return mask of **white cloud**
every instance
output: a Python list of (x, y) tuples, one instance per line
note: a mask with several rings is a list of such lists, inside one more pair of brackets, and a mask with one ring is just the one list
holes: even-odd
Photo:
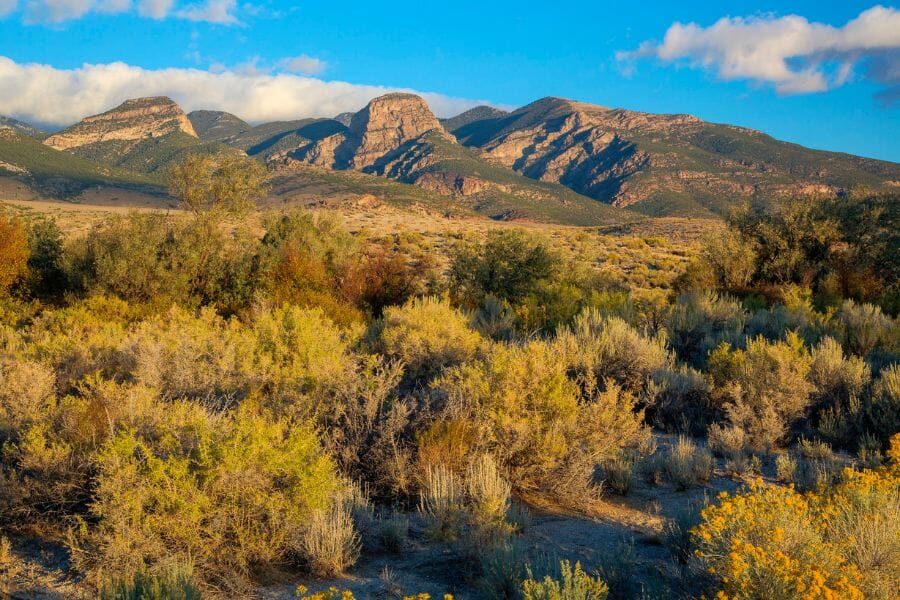
[(237, 0), (207, 0), (202, 4), (190, 6), (183, 10), (178, 12), (178, 16), (182, 18), (194, 21), (200, 21), (228, 25), (234, 25), (240, 23), (234, 13), (237, 7)]
[[(393, 91), (415, 91), (331, 81), (291, 74), (241, 73), (228, 70), (217, 73), (195, 69), (174, 68), (150, 70), (122, 63), (87, 65), (77, 69), (62, 69), (40, 64), (20, 64), (0, 55), (0, 114), (42, 124), (63, 126), (114, 107), (129, 98), (162, 95), (171, 97), (187, 111), (199, 109), (226, 110), (252, 122), (295, 119), (306, 117), (328, 117), (362, 108), (371, 98)], [(451, 116), (485, 102), (449, 97), (434, 93), (420, 93), (438, 116)]]
[[(81, 18), (90, 13), (117, 14), (131, 11), (135, 3), (138, 16), (161, 19), (171, 16), (193, 21), (200, 21), (225, 25), (237, 25), (241, 23), (237, 16), (238, 6), (236, 0), (206, 0), (185, 6), (181, 10), (173, 11), (174, 0), (86, 0), (25, 0), (23, 5), (24, 19), (26, 24), (45, 23), (56, 24)], [(18, 7), (18, 0), (0, 0), (0, 19), (15, 12)], [(246, 4), (240, 9), (250, 14), (256, 14), (251, 4)]]
[(289, 72), (309, 75), (322, 73), (327, 67), (327, 63), (323, 60), (305, 55), (300, 56), (285, 58), (278, 62), (278, 66), (282, 69)]
[(96, 7), (94, 0), (27, 0), (25, 4), (25, 20), (29, 23), (47, 22), (52, 23), (58, 23), (68, 20), (80, 18)]
[[(646, 42), (635, 51), (618, 53), (617, 57), (627, 71), (637, 58), (654, 57), (664, 62), (687, 61), (690, 65), (713, 71), (723, 80), (746, 80), (774, 85), (779, 94), (792, 94), (822, 91), (842, 85), (853, 77), (854, 66), (862, 65), (866, 76), (889, 88), (900, 84), (900, 79), (886, 79), (883, 75), (900, 63), (900, 10), (875, 5), (841, 27), (809, 21), (801, 16), (724, 17), (707, 28), (694, 23), (675, 23), (667, 31), (661, 44)], [(879, 62), (876, 69), (870, 62)]]
[(16, 10), (18, 4), (17, 0), (0, 0), (0, 17), (6, 16)]
[(142, 16), (157, 19), (165, 18), (168, 14), (173, 4), (173, 0), (139, 0), (137, 7), (138, 9), (138, 13)]

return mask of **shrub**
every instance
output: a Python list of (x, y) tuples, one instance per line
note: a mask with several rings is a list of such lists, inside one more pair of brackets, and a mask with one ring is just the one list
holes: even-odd
[(400, 554), (406, 544), (409, 533), (409, 520), (401, 514), (391, 512), (389, 515), (381, 515), (376, 518), (376, 534), (378, 543), (381, 548), (386, 551), (395, 554)]
[(866, 428), (870, 431), (886, 446), (890, 437), (900, 430), (900, 365), (892, 365), (882, 371), (875, 383), (868, 401), (865, 405), (866, 423)]
[(102, 586), (99, 595), (100, 600), (200, 600), (202, 596), (200, 589), (194, 580), (191, 569), (179, 568), (164, 569), (161, 573), (136, 572), (132, 577), (125, 579), (116, 579), (108, 582)]
[(569, 377), (565, 359), (552, 344), (537, 341), (520, 346), (496, 345), (484, 362), (478, 362), (451, 369), (434, 383), (433, 394), (454, 418), (466, 420), (474, 426), (472, 452), (489, 452), (497, 461), (505, 477), (520, 492), (552, 493), (571, 501), (591, 494), (590, 483), (597, 463), (617, 455), (621, 448), (635, 445), (647, 436), (635, 398), (610, 381), (604, 390), (584, 389)]
[(784, 439), (790, 427), (807, 413), (813, 388), (808, 381), (811, 359), (800, 338), (791, 332), (784, 341), (772, 342), (759, 338), (748, 341), (746, 350), (732, 350), (726, 345), (721, 346), (710, 356), (709, 365), (710, 373), (717, 388), (718, 400), (731, 424), (746, 431), (751, 445), (756, 449), (771, 448)]
[(620, 455), (614, 458), (610, 459), (603, 462), (600, 467), (603, 484), (617, 494), (623, 496), (627, 495), (633, 485), (634, 479), (635, 462), (631, 457), (624, 455)]
[(696, 485), (708, 482), (714, 467), (714, 461), (711, 454), (705, 448), (698, 448), (692, 440), (682, 436), (676, 442), (667, 455), (665, 466), (666, 474), (678, 490), (685, 490)]
[(703, 509), (709, 505), (709, 498), (704, 494), (703, 501), (690, 501), (678, 510), (672, 519), (667, 519), (663, 526), (663, 537), (665, 546), (671, 551), (677, 562), (683, 564), (687, 563), (692, 556), (692, 532), (701, 522), (701, 514)]
[(669, 342), (679, 358), (698, 368), (704, 366), (710, 351), (723, 343), (736, 344), (740, 339), (744, 329), (746, 317), (743, 307), (737, 302), (726, 297), (720, 297), (708, 292), (695, 292), (678, 297), (666, 324)]
[(846, 300), (841, 307), (840, 311), (834, 316), (833, 323), (837, 333), (847, 351), (864, 358), (875, 349), (886, 342), (893, 324), (890, 318), (882, 313), (880, 307), (869, 304), (857, 304), (851, 300)]
[(733, 461), (738, 460), (745, 457), (748, 442), (746, 433), (741, 428), (733, 426), (729, 427), (716, 424), (712, 424), (708, 430), (708, 437), (707, 442), (709, 447), (712, 451), (720, 456)]
[(485, 454), (473, 460), (466, 471), (465, 482), (469, 506), (477, 525), (482, 528), (495, 528), (503, 525), (504, 520), (510, 507), (510, 498), (511, 486), (502, 477), (493, 458), (489, 455)]
[(871, 370), (863, 360), (856, 356), (844, 357), (840, 344), (832, 338), (826, 337), (811, 352), (810, 380), (815, 389), (814, 400), (819, 407), (847, 407), (851, 399), (861, 397), (871, 378)]
[(561, 575), (559, 580), (547, 576), (541, 581), (535, 580), (529, 571), (529, 578), (522, 583), (522, 591), (524, 600), (605, 600), (608, 595), (608, 588), (605, 583), (598, 578), (591, 577), (582, 571), (580, 564), (576, 562), (574, 570), (568, 561), (562, 561), (560, 565)]
[(64, 266), (64, 243), (62, 233), (54, 220), (43, 218), (31, 223), (28, 229), (28, 243), (29, 249), (28, 268), (29, 272), (28, 287), (32, 294), (40, 298), (61, 298), (67, 290), (67, 284)]
[(652, 375), (671, 365), (672, 359), (666, 348), (664, 338), (646, 338), (619, 317), (604, 317), (596, 309), (587, 309), (578, 315), (570, 328), (563, 328), (558, 333), (554, 344), (565, 357), (570, 369), (575, 371), (583, 380), (582, 385), (589, 388), (610, 379), (632, 394), (639, 395), (644, 391)]
[(858, 586), (858, 571), (840, 555), (837, 548), (822, 536), (815, 504), (792, 490), (755, 481), (745, 490), (733, 496), (724, 493), (720, 495), (718, 504), (709, 506), (702, 511), (702, 523), (692, 531), (695, 555), (715, 581), (718, 589), (730, 598), (863, 598)]
[(100, 565), (108, 572), (120, 576), (163, 561), (191, 559), (201, 579), (232, 588), (241, 587), (255, 567), (281, 564), (287, 557), (297, 530), (308, 524), (316, 511), (326, 509), (338, 483), (331, 461), (321, 453), (315, 436), (304, 426), (272, 421), (245, 408), (228, 415), (214, 416), (193, 404), (170, 403), (166, 409), (157, 408), (160, 420), (154, 427), (122, 430), (105, 444), (95, 459), (97, 484), (90, 510), (95, 526), (84, 524), (72, 547), (75, 563), (82, 568)]
[(888, 472), (854, 471), (844, 470), (843, 479), (825, 498), (826, 537), (837, 549), (846, 560), (858, 568), (861, 580), (860, 587), (867, 598), (886, 600), (893, 597), (900, 588), (900, 496), (900, 479)]
[(129, 366), (130, 375), (134, 380), (155, 390), (162, 399), (194, 398), (224, 405), (228, 402), (245, 397), (255, 385), (251, 361), (253, 354), (254, 341), (247, 330), (236, 321), (221, 318), (211, 309), (203, 309), (197, 314), (173, 306), (168, 311), (145, 320), (132, 329), (119, 347), (124, 363)]
[(790, 483), (794, 481), (798, 470), (798, 465), (797, 460), (791, 453), (781, 453), (776, 458), (775, 464), (776, 470), (776, 478), (781, 482), (786, 483)]
[(679, 432), (701, 436), (706, 430), (708, 422), (717, 415), (712, 405), (711, 388), (708, 381), (701, 372), (683, 365), (678, 365), (655, 372), (652, 383), (648, 396), (652, 396), (652, 403), (647, 409), (652, 418), (654, 425), (670, 432)]
[(457, 475), (442, 466), (438, 465), (430, 468), (426, 473), (425, 480), (420, 497), (420, 511), (431, 519), (431, 534), (439, 539), (453, 539), (457, 534), (462, 519), (465, 502), (463, 483)]
[(344, 572), (346, 568), (354, 564), (359, 555), (361, 547), (360, 537), (355, 528), (352, 516), (352, 505), (341, 499), (332, 502), (330, 506), (313, 511), (292, 544), (306, 563), (311, 573), (317, 577), (326, 578), (334, 577)]
[(402, 360), (407, 368), (407, 376), (412, 381), (426, 382), (436, 375), (443, 369), (461, 364), (473, 358), (481, 342), (480, 335), (469, 327), (469, 319), (443, 301), (433, 298), (414, 299), (403, 307), (391, 307), (385, 310), (384, 318), (378, 328), (378, 349), (388, 356)]
[(528, 234), (521, 230), (491, 230), (483, 243), (459, 245), (452, 254), (449, 278), (452, 292), (460, 302), (472, 308), (476, 307), (489, 295), (516, 305), (522, 302), (529, 294), (533, 294), (541, 284), (555, 276), (561, 260), (550, 250), (546, 240)]
[(357, 300), (361, 292), (355, 257), (358, 246), (354, 237), (348, 233), (337, 216), (331, 213), (315, 214), (309, 211), (292, 211), (275, 216), (269, 216), (265, 221), (267, 231), (260, 246), (255, 275), (255, 284), (278, 304), (286, 303), (308, 308), (319, 308), (332, 320), (343, 325), (348, 325), (361, 320), (362, 314), (350, 303)]
[(253, 343), (253, 364), (254, 374), (260, 384), (273, 396), (295, 396), (298, 391), (310, 392), (335, 381), (346, 373), (349, 360), (349, 335), (332, 323), (320, 309), (286, 305), (255, 314), (250, 326)]
[(707, 235), (702, 241), (702, 246), (696, 260), (681, 279), (679, 287), (691, 289), (705, 289), (714, 288), (724, 290), (740, 290), (749, 284), (756, 268), (754, 248), (743, 240), (737, 231), (728, 228), (722, 231)]
[(13, 218), (8, 218), (0, 214), (0, 295), (5, 295), (12, 287), (16, 283), (26, 275), (28, 271), (29, 249), (26, 229), (20, 220)]

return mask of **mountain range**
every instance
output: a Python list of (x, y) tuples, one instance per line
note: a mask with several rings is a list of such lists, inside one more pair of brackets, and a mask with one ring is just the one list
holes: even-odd
[(687, 114), (661, 115), (599, 106), (558, 98), (545, 98), (511, 112), (483, 105), (448, 119), (437, 119), (423, 99), (411, 94), (394, 93), (376, 98), (357, 113), (345, 113), (330, 119), (302, 119), (253, 125), (228, 112), (200, 110), (186, 114), (174, 101), (164, 97), (134, 99), (50, 135), (15, 119), (0, 118), (0, 177), (15, 177), (45, 194), (72, 196), (91, 186), (132, 187), (162, 195), (167, 167), (192, 152), (242, 152), (270, 166), (276, 200), (339, 201), (368, 196), (378, 201), (455, 212), (477, 213), (500, 219), (527, 219), (583, 225), (615, 223), (653, 216), (723, 217), (737, 205), (752, 199), (775, 204), (801, 194), (840, 195), (859, 185), (882, 191), (900, 191), (900, 164), (805, 148), (750, 129), (706, 122)]

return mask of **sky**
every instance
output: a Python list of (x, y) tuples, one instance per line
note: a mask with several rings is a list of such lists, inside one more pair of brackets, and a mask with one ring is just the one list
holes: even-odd
[(660, 113), (688, 113), (709, 121), (745, 126), (806, 146), (900, 162), (900, 6), (849, 1), (769, 2), (616, 2), (571, 0), (565, 3), (488, 1), (294, 2), (219, 0), (0, 0), (0, 114), (56, 128), (108, 109), (131, 97), (168, 94), (187, 110), (202, 108), (227, 110), (252, 122), (332, 115), (362, 107), (371, 98), (396, 88), (421, 93), (439, 116), (450, 116), (482, 102), (511, 109), (550, 95), (608, 106)]

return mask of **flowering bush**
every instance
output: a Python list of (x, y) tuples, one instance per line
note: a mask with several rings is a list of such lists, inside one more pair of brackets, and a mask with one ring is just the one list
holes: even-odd
[(744, 491), (733, 496), (723, 493), (718, 505), (711, 505), (702, 511), (702, 523), (693, 530), (694, 553), (718, 584), (717, 599), (777, 598), (782, 599), (863, 599), (859, 586), (859, 571), (844, 559), (837, 548), (824, 538), (821, 518), (813, 501), (789, 488), (767, 485), (757, 480)]
[(721, 494), (719, 503), (702, 510), (702, 523), (692, 530), (694, 553), (718, 585), (718, 598), (783, 598), (788, 599), (841, 598), (891, 598), (900, 585), (900, 477), (896, 465), (876, 471), (844, 470), (841, 483), (817, 493), (800, 494), (792, 488), (765, 484), (758, 479), (737, 495)]

